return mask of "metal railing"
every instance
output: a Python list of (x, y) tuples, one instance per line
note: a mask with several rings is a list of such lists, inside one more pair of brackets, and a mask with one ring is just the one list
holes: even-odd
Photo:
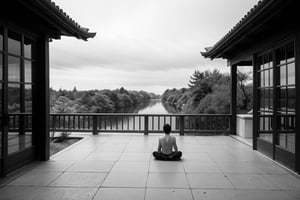
[[(163, 124), (168, 123), (172, 126), (172, 132), (182, 135), (186, 133), (191, 134), (202, 134), (207, 133), (211, 134), (218, 133), (228, 133), (231, 131), (230, 126), (231, 114), (144, 114), (112, 113), (75, 113), (71, 114), (63, 113), (56, 114), (52, 113), (50, 116), (50, 130), (56, 132), (92, 132), (93, 134), (97, 134), (103, 132), (126, 133), (142, 133), (147, 136), (150, 133), (163, 133)], [(20, 126), (27, 130), (31, 130), (32, 119), (32, 115), (23, 113), (21, 114), (9, 114), (9, 130), (18, 130)]]

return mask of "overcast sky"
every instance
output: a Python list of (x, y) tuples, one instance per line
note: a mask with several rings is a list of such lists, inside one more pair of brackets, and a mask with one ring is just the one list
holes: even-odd
[(122, 87), (131, 90), (143, 90), (157, 93), (161, 93), (168, 88), (179, 88), (186, 87), (190, 76), (195, 70), (218, 69), (223, 72), (229, 71), (225, 60), (215, 60), (205, 59), (199, 54), (205, 48), (213, 45), (220, 39), (256, 4), (258, 0), (104, 0), (54, 0), (65, 12), (82, 26), (87, 27), (93, 32), (97, 32), (96, 37), (86, 42), (72, 37), (63, 37), (50, 43), (50, 85), (55, 89), (72, 89), (75, 85), (78, 90), (97, 89), (114, 89)]

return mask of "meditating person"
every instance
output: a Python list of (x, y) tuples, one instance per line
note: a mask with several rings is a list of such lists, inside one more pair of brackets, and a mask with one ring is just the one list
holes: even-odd
[[(158, 147), (158, 151), (153, 152), (153, 156), (158, 160), (180, 160), (182, 153), (181, 151), (178, 151), (178, 148), (176, 142), (176, 137), (170, 136), (171, 128), (172, 127), (168, 124), (165, 124), (163, 127), (164, 133), (165, 131), (165, 136), (160, 138), (159, 139)], [(174, 147), (174, 152), (173, 150)]]

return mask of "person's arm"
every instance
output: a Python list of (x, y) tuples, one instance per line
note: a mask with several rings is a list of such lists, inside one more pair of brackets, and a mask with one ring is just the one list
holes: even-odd
[(174, 149), (176, 153), (178, 150), (178, 148), (176, 142), (176, 137), (174, 137)]
[(162, 148), (160, 139), (159, 138), (158, 147), (158, 152), (161, 152), (161, 148)]

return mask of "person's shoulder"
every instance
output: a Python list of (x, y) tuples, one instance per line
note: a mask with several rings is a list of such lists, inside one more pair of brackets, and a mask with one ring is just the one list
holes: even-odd
[(173, 140), (176, 140), (176, 137), (174, 136), (169, 137)]

